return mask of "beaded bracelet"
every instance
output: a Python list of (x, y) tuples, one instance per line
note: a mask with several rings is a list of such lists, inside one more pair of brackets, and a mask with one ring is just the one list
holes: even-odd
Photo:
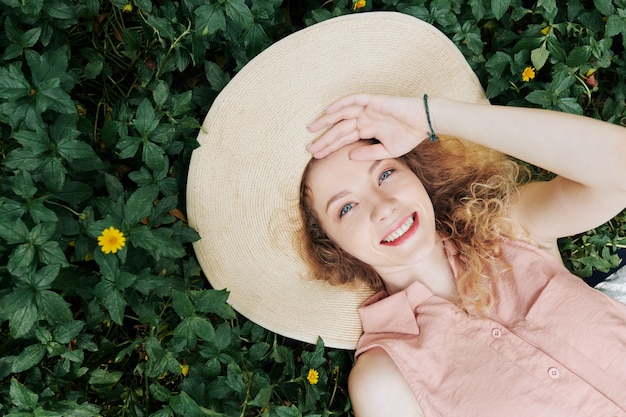
[(436, 134), (433, 129), (429, 112), (428, 103), (428, 96), (429, 95), (425, 94), (423, 96), (424, 104), (427, 120), (430, 130), (427, 134), (430, 140), (430, 142), (438, 142), (439, 140), (438, 136)]

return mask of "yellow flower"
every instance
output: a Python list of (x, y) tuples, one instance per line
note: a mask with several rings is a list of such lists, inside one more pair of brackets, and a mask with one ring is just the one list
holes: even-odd
[(307, 380), (308, 382), (313, 385), (317, 384), (319, 380), (319, 375), (318, 371), (312, 368), (308, 371)]
[(545, 36), (547, 36), (549, 34), (551, 27), (549, 24), (548, 26), (544, 27), (541, 31), (541, 33)]
[(532, 67), (527, 67), (523, 70), (521, 78), (525, 82), (527, 82), (535, 78), (535, 69)]
[(126, 12), (130, 12), (134, 9), (133, 8), (132, 4), (129, 3), (127, 4), (123, 7), (123, 11)]
[(360, 9), (366, 6), (366, 0), (353, 0), (353, 11), (355, 11), (358, 9)]
[(181, 373), (183, 377), (186, 377), (188, 375), (189, 369), (189, 365), (185, 364), (180, 364)]
[(109, 228), (103, 230), (101, 236), (98, 237), (98, 245), (101, 246), (101, 250), (106, 254), (115, 253), (120, 250), (124, 247), (126, 243), (126, 239), (121, 231), (112, 226)]

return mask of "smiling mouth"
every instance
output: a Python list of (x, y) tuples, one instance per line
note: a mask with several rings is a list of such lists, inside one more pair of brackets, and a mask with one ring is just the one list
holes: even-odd
[(415, 222), (415, 214), (407, 219), (401, 226), (382, 240), (381, 243), (391, 243), (405, 235), (411, 228)]

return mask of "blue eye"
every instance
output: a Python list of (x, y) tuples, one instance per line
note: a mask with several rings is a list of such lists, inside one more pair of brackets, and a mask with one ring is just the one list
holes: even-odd
[(393, 169), (387, 169), (389, 170), (385, 170), (379, 177), (379, 184), (381, 183), (389, 177), (395, 170)]
[(339, 214), (339, 218), (341, 218), (351, 210), (354, 206), (354, 204), (352, 203), (348, 203), (341, 207)]

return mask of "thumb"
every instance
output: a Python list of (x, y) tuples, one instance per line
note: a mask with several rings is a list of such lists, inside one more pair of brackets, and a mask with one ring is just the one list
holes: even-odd
[(351, 160), (361, 161), (372, 160), (380, 160), (384, 159), (393, 158), (393, 157), (385, 147), (382, 143), (378, 143), (365, 146), (358, 147), (350, 152), (349, 156)]

